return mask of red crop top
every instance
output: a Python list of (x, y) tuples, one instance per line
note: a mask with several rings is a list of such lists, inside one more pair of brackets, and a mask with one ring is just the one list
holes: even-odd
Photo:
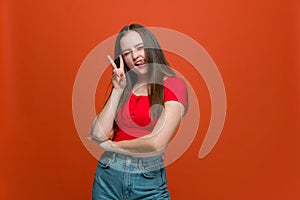
[[(150, 104), (148, 96), (138, 96), (132, 93), (131, 94), (129, 99), (119, 111), (117, 115), (116, 121), (117, 125), (117, 129), (113, 139), (115, 141), (129, 140), (144, 136), (151, 133), (156, 123), (156, 119), (151, 119), (150, 114)], [(177, 101), (183, 104), (186, 109), (187, 103), (187, 91), (186, 86), (184, 82), (181, 78), (177, 77), (168, 77), (164, 82), (164, 102), (171, 101)]]

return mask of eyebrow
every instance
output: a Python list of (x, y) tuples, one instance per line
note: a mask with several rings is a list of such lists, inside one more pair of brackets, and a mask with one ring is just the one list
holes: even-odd
[[(141, 45), (144, 45), (142, 42), (137, 44), (133, 47), (135, 48)], [(126, 49), (122, 51), (123, 54), (126, 50), (127, 51), (131, 49)]]

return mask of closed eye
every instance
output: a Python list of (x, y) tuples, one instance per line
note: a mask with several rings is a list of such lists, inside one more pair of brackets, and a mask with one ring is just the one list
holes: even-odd
[(143, 50), (144, 50), (144, 47), (142, 46), (138, 47), (137, 50), (140, 50), (138, 51)]
[(124, 51), (126, 52), (123, 52), (123, 56), (126, 56), (130, 54), (132, 52), (128, 51)]

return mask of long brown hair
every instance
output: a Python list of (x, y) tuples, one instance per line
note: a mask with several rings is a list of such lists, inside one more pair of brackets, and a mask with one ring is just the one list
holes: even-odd
[[(131, 25), (123, 27), (119, 33), (116, 39), (114, 56), (116, 60), (120, 54), (121, 56), (122, 52), (120, 45), (120, 41), (123, 36), (129, 31), (134, 31), (138, 33), (141, 37), (143, 41), (145, 53), (149, 71), (147, 72), (148, 76), (148, 95), (150, 103), (151, 109), (151, 117), (158, 117), (162, 110), (164, 103), (164, 78), (174, 76), (176, 76), (175, 72), (171, 69), (157, 40), (153, 34), (149, 30), (143, 26), (138, 24), (131, 24)], [(129, 68), (124, 61), (124, 65), (126, 80), (126, 85), (125, 87), (117, 109), (118, 110), (123, 106), (128, 99), (135, 84), (137, 80), (136, 74), (129, 69)], [(116, 128), (116, 124), (115, 122), (114, 128)], [(155, 105), (162, 105), (160, 106), (153, 106)]]

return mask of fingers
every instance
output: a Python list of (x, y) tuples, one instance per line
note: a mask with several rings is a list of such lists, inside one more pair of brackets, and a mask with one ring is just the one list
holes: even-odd
[(114, 70), (118, 69), (115, 63), (112, 58), (108, 55), (107, 56), (107, 57), (109, 61), (114, 69)]
[(117, 80), (121, 80), (119, 79), (125, 78), (124, 73), (122, 70), (118, 69), (114, 69), (113, 71), (114, 73), (113, 74), (113, 78), (117, 78)]
[(107, 55), (107, 57), (109, 60), (109, 61), (114, 69), (122, 69), (120, 70), (124, 71), (124, 63), (122, 55), (119, 55), (120, 64), (120, 68), (118, 68), (114, 61), (110, 56), (111, 55)]
[(117, 71), (115, 68), (114, 72), (115, 71), (116, 74), (117, 72), (118, 77), (123, 78), (125, 78), (124, 73), (124, 62), (122, 56), (123, 55), (119, 55), (119, 59), (120, 65)]
[(120, 64), (120, 68), (124, 73), (124, 63), (122, 55), (119, 55)]
[(126, 78), (124, 68), (124, 61), (121, 54), (120, 56), (119, 54), (119, 69), (113, 59), (108, 55), (107, 56), (107, 57), (113, 68), (112, 81), (113, 84), (115, 88), (124, 88), (124, 87), (126, 84)]

